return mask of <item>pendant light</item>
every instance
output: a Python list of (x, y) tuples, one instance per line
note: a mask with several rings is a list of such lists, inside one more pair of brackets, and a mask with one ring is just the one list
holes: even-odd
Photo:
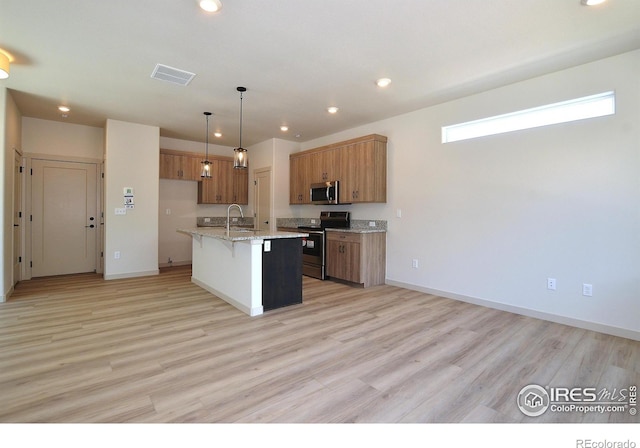
[(208, 150), (209, 128), (209, 117), (213, 114), (210, 112), (204, 112), (206, 119), (206, 128), (205, 151), (205, 160), (201, 162), (202, 166), (201, 175), (202, 178), (211, 178), (211, 163), (208, 159)]
[(239, 147), (234, 149), (234, 168), (239, 169), (246, 169), (248, 166), (248, 159), (247, 150), (242, 147), (242, 108), (243, 94), (247, 89), (244, 87), (237, 87), (237, 89), (240, 93), (240, 126)]

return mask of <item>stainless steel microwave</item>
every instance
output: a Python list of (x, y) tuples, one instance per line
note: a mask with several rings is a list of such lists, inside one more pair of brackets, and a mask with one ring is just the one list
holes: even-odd
[(310, 200), (312, 204), (339, 204), (339, 181), (329, 181), (321, 183), (311, 184), (310, 191)]

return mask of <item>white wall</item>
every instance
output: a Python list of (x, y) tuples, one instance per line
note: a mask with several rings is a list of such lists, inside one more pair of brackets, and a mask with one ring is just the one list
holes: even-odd
[[(388, 204), (348, 206), (355, 219), (379, 218), (388, 220), (387, 278), (388, 282), (633, 338), (640, 338), (640, 135), (640, 51), (635, 51), (356, 128), (306, 143), (302, 150), (372, 133), (388, 136)], [(617, 113), (611, 116), (443, 145), (440, 140), (442, 126), (610, 90), (616, 90)], [(291, 206), (292, 214), (314, 214), (313, 206)], [(582, 297), (582, 283), (593, 284), (593, 298)], [(557, 278), (557, 291), (546, 290), (546, 277)], [(412, 259), (419, 259), (419, 269), (411, 268)], [(402, 210), (402, 218), (395, 217), (397, 210)]]
[[(105, 145), (105, 247), (104, 255), (105, 263), (104, 275), (105, 279), (158, 274), (158, 218), (159, 196), (159, 128), (108, 119), (106, 124)], [(123, 187), (132, 187), (134, 191), (135, 208), (128, 210), (126, 215), (114, 215), (115, 208), (123, 208)], [(114, 259), (115, 251), (120, 251), (120, 259)]]
[(13, 290), (13, 202), (14, 180), (14, 154), (15, 150), (21, 151), (21, 115), (10, 93), (4, 87), (0, 87), (0, 136), (3, 136), (0, 140), (0, 195), (3, 199), (3, 205), (0, 209), (0, 219), (3, 231), (0, 240), (0, 253), (2, 257), (0, 261), (0, 302), (4, 302)]
[(27, 153), (60, 157), (83, 158), (94, 160), (102, 160), (104, 148), (104, 129), (102, 128), (24, 117), (22, 121), (23, 131), (23, 146)]

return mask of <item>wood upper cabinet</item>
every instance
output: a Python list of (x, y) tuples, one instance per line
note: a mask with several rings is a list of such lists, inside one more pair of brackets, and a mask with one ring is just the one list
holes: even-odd
[(169, 150), (161, 150), (160, 157), (160, 178), (171, 179), (188, 180), (195, 181), (200, 180), (201, 158), (188, 154), (179, 154), (179, 151), (169, 152)]
[(346, 171), (340, 186), (340, 201), (346, 203), (386, 202), (386, 144), (373, 140), (348, 145), (342, 153), (342, 165)]
[(233, 195), (232, 199), (233, 203), (236, 203), (242, 205), (248, 204), (248, 169), (233, 169)]
[(211, 164), (210, 172), (212, 177), (204, 179), (200, 176), (205, 155), (165, 149), (160, 149), (160, 178), (198, 181), (198, 192), (197, 203), (202, 204), (229, 204), (233, 203), (248, 204), (248, 169), (233, 169), (233, 157), (210, 155), (209, 160)]
[(210, 157), (211, 165), (211, 178), (206, 178), (201, 180), (198, 185), (198, 204), (230, 204), (234, 202), (234, 197), (233, 158), (226, 158)]
[(309, 177), (310, 183), (319, 183), (329, 181), (340, 180), (342, 176), (340, 168), (341, 168), (340, 151), (339, 149), (328, 149), (310, 154), (309, 167)]
[(314, 183), (336, 180), (340, 181), (340, 203), (347, 203), (386, 202), (387, 169), (386, 165), (387, 149), (386, 151), (387, 137), (375, 134), (293, 154), (290, 155), (290, 204), (310, 204), (309, 191), (309, 186)]
[(326, 272), (329, 277), (359, 284), (365, 287), (384, 284), (386, 273), (386, 234), (382, 232), (370, 233), (355, 233), (332, 231), (326, 231)]
[(310, 204), (310, 197), (309, 188), (311, 183), (309, 179), (310, 156), (306, 154), (292, 154), (290, 157), (290, 204)]

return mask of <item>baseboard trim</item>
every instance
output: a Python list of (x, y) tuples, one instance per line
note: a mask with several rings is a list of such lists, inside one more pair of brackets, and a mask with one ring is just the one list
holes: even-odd
[(552, 322), (571, 326), (638, 341), (640, 341), (640, 332), (623, 328), (578, 319), (549, 313), (522, 307), (492, 301), (424, 287), (407, 283), (395, 281), (387, 279), (386, 284), (455, 300), (499, 310)]
[(236, 308), (242, 312), (252, 317), (263, 314), (264, 310), (262, 306), (251, 308), (244, 305), (232, 298), (223, 293), (192, 277), (191, 281), (198, 286), (214, 295), (224, 301)]
[(102, 277), (106, 280), (110, 280), (123, 279), (141, 277), (159, 275), (159, 269), (149, 271), (145, 271), (128, 273), (118, 274), (106, 274)]
[(193, 261), (189, 260), (186, 260), (188, 261), (177, 261), (179, 262), (174, 261), (171, 263), (159, 263), (159, 268), (166, 268), (170, 267), (179, 266), (191, 265)]

